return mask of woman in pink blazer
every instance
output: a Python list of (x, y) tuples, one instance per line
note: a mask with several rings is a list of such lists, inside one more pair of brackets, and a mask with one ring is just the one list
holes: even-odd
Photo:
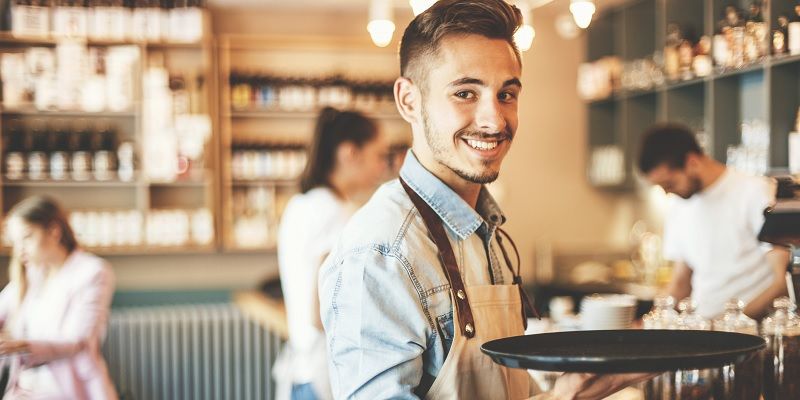
[(64, 213), (54, 200), (44, 197), (33, 197), (23, 201), (12, 209), (7, 220), (7, 230), (13, 244), (9, 283), (0, 293), (0, 322), (3, 332), (0, 342), (0, 353), (11, 366), (8, 386), (3, 399), (82, 400), (113, 400), (117, 397), (100, 350), (105, 333), (113, 290), (113, 275), (110, 267), (104, 260), (80, 250)]

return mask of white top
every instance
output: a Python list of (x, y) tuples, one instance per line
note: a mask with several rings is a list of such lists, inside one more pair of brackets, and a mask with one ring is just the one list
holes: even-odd
[(771, 247), (758, 241), (757, 236), (764, 222), (763, 212), (774, 200), (774, 187), (766, 178), (745, 175), (728, 168), (725, 173), (709, 187), (686, 200), (673, 196), (673, 201), (665, 219), (664, 236), (664, 257), (669, 260), (685, 263), (692, 271), (692, 296), (698, 303), (697, 312), (704, 317), (713, 318), (724, 312), (724, 303), (733, 298), (738, 298), (747, 303), (759, 295), (772, 283), (773, 277), (766, 255)]
[(337, 197), (330, 188), (319, 187), (302, 194), (295, 195), (288, 203), (281, 220), (278, 239), (278, 257), (282, 289), (287, 312), (289, 333), (289, 349), (292, 354), (292, 382), (296, 383), (306, 383), (315, 380), (321, 373), (327, 377), (327, 364), (325, 349), (324, 332), (316, 327), (315, 321), (318, 317), (312, 311), (318, 297), (317, 287), (318, 271), (325, 257), (330, 253), (346, 223), (356, 209)]

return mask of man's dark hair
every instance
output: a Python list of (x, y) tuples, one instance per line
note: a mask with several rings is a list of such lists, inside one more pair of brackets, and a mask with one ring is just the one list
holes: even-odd
[(422, 85), (427, 73), (426, 67), (430, 64), (429, 58), (437, 54), (442, 39), (451, 35), (463, 35), (476, 34), (492, 39), (504, 39), (512, 47), (519, 61), (521, 57), (512, 37), (522, 22), (522, 16), (519, 9), (503, 0), (440, 0), (413, 20), (404, 31), (400, 46), (400, 60), (401, 76), (408, 78), (418, 85)]
[(684, 169), (687, 155), (691, 153), (698, 154), (703, 154), (694, 134), (687, 126), (675, 123), (655, 124), (645, 132), (642, 141), (641, 150), (639, 155), (638, 166), (642, 173), (646, 174), (665, 163), (670, 169)]

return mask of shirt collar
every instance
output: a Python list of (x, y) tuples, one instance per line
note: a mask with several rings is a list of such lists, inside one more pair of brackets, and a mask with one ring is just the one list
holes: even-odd
[(408, 185), (414, 191), (433, 209), (442, 220), (444, 224), (458, 236), (460, 240), (464, 240), (475, 232), (482, 224), (486, 223), (492, 227), (502, 225), (506, 219), (499, 206), (485, 187), (482, 185), (475, 209), (465, 202), (462, 198), (443, 182), (429, 171), (420, 163), (410, 149), (406, 155), (403, 165), (400, 171), (400, 175)]

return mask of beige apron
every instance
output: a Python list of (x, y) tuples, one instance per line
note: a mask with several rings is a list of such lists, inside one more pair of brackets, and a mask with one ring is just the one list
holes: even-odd
[[(529, 398), (531, 391), (531, 380), (526, 370), (505, 368), (495, 363), (480, 350), (481, 344), (495, 339), (524, 334), (525, 313), (521, 300), (522, 295), (518, 273), (514, 276), (515, 285), (479, 285), (464, 287), (453, 251), (438, 215), (401, 179), (401, 183), (420, 213), (437, 246), (444, 270), (451, 287), (450, 292), (454, 310), (454, 338), (446, 359), (425, 398), (430, 400), (443, 399), (509, 399), (516, 400)], [(508, 265), (508, 257), (503, 250)]]

